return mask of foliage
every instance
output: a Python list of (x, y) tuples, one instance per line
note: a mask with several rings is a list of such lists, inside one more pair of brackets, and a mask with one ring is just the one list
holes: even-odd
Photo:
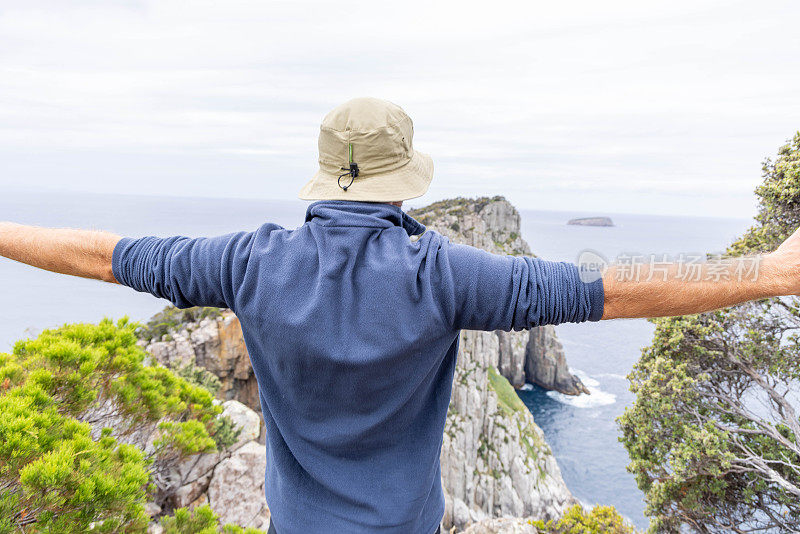
[(527, 408), (517, 394), (510, 382), (504, 377), (493, 366), (488, 368), (488, 378), (490, 387), (495, 391), (498, 397), (499, 401), (498, 407), (510, 416), (515, 412), (526, 412)]
[(551, 520), (546, 523), (542, 521), (531, 521), (532, 525), (538, 528), (542, 534), (633, 534), (635, 531), (612, 506), (597, 506), (587, 513), (580, 505), (572, 505), (559, 520)]
[(120, 444), (106, 432), (96, 441), (92, 439), (90, 425), (59, 414), (55, 399), (38, 385), (30, 384), (20, 388), (13, 388), (0, 397), (0, 519), (0, 533), (25, 528), (30, 532), (85, 532), (93, 522), (102, 521), (97, 532), (113, 532), (124, 526), (129, 529), (144, 528), (148, 520), (144, 512), (144, 495), (149, 476), (143, 454), (136, 447)]
[(222, 386), (220, 379), (216, 375), (205, 368), (197, 365), (193, 360), (185, 365), (174, 370), (177, 375), (192, 384), (203, 387), (208, 390), (214, 395), (218, 393)]
[(774, 249), (796, 229), (800, 226), (800, 131), (793, 138), (778, 150), (778, 156), (775, 160), (767, 159), (762, 166), (763, 182), (754, 190), (760, 202), (756, 218), (756, 224), (747, 231), (744, 236), (731, 246), (729, 251), (736, 254), (770, 251)]
[[(164, 517), (161, 521), (161, 525), (164, 529), (163, 534), (217, 534), (220, 530), (219, 521), (218, 517), (207, 504), (190, 511), (184, 508), (176, 509), (173, 517)], [(241, 527), (229, 524), (222, 527), (221, 531), (225, 534), (263, 534), (263, 531), (253, 528), (242, 529)]]
[(96, 532), (138, 531), (147, 524), (143, 505), (155, 477), (191, 454), (214, 451), (235, 441), (231, 420), (219, 417), (221, 410), (208, 390), (195, 386), (162, 367), (144, 366), (145, 352), (136, 344), (135, 325), (124, 318), (116, 323), (107, 319), (97, 324), (72, 324), (44, 332), (36, 339), (17, 342), (11, 354), (0, 354), (0, 533), (23, 528), (28, 532), (85, 532), (91, 524)]
[(206, 318), (216, 318), (220, 316), (222, 312), (221, 308), (209, 307), (193, 307), (182, 309), (172, 306), (167, 306), (160, 312), (155, 315), (148, 321), (146, 325), (140, 327), (136, 332), (138, 337), (147, 341), (159, 341), (177, 328), (186, 323), (191, 323), (200, 321)]
[[(800, 419), (797, 412), (800, 399), (800, 301), (792, 297), (763, 300), (706, 314), (655, 320), (656, 329), (652, 345), (645, 351), (629, 377), (636, 401), (619, 420), (624, 442), (632, 461), (629, 467), (647, 498), (647, 513), (652, 516), (651, 531), (680, 532), (687, 527), (699, 532), (737, 532), (800, 531)], [(733, 254), (772, 250), (800, 224), (800, 132), (790, 143), (780, 149), (777, 161), (764, 163), (764, 182), (756, 191), (760, 201), (757, 224), (728, 249)]]

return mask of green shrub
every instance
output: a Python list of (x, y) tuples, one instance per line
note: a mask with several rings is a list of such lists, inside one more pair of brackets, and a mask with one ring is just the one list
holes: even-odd
[[(190, 511), (183, 508), (175, 510), (174, 517), (166, 517), (161, 520), (161, 525), (164, 529), (164, 534), (216, 534), (220, 531), (220, 527), (218, 517), (207, 504)], [(253, 528), (242, 529), (241, 527), (229, 524), (221, 527), (221, 531), (225, 534), (263, 534), (263, 531)]]
[[(149, 521), (143, 509), (150, 492), (159, 490), (152, 477), (192, 454), (210, 452), (234, 442), (237, 434), (230, 419), (218, 417), (222, 408), (214, 404), (212, 393), (159, 366), (145, 366), (145, 352), (137, 345), (136, 326), (125, 318), (115, 323), (107, 319), (97, 324), (73, 324), (45, 331), (35, 339), (17, 342), (11, 354), (0, 354), (0, 531), (51, 532), (142, 532)], [(155, 445), (149, 455), (142, 452), (148, 439)]]
[[(629, 466), (645, 496), (653, 532), (680, 533), (688, 530), (710, 533), (747, 532), (800, 532), (800, 415), (797, 404), (800, 378), (800, 301), (795, 296), (775, 299), (768, 299), (699, 315), (658, 319), (652, 345), (646, 348), (629, 377), (636, 400), (619, 419), (623, 442), (632, 460)], [(732, 255), (772, 250), (800, 225), (800, 133), (779, 150), (777, 160), (764, 162), (764, 182), (755, 190), (760, 203), (756, 224), (728, 249)]]
[(562, 517), (557, 520), (551, 520), (546, 523), (541, 521), (532, 521), (531, 524), (536, 527), (544, 534), (631, 534), (635, 532), (634, 528), (627, 524), (619, 513), (611, 506), (596, 506), (588, 513), (579, 505), (574, 505), (568, 509)]
[(200, 386), (208, 390), (214, 395), (218, 393), (222, 386), (220, 379), (216, 375), (205, 368), (197, 365), (192, 361), (174, 370), (176, 374), (190, 383), (196, 385)]

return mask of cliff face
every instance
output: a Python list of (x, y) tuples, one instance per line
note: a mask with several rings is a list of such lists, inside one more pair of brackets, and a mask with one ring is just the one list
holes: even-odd
[[(224, 415), (230, 417), (241, 432), (236, 443), (227, 449), (217, 453), (194, 455), (169, 471), (164, 480), (159, 480), (154, 502), (149, 505), (151, 515), (156, 517), (169, 510), (180, 507), (195, 507), (206, 503), (217, 513), (222, 523), (231, 523), (266, 530), (269, 524), (269, 513), (264, 494), (264, 471), (266, 467), (266, 449), (264, 445), (264, 432), (256, 380), (251, 368), (239, 321), (231, 311), (210, 310), (209, 316), (195, 319), (190, 314), (173, 313), (171, 317), (158, 314), (152, 322), (156, 331), (146, 330), (141, 334), (145, 337), (140, 343), (157, 362), (171, 369), (179, 370), (191, 364), (204, 368), (219, 379), (217, 398), (223, 401)], [(148, 530), (149, 534), (161, 534), (161, 527), (153, 522)]]
[[(446, 423), (441, 455), (442, 475), (447, 503), (443, 526), (448, 529), (454, 526), (459, 530), (476, 521), (499, 516), (533, 517), (544, 520), (558, 517), (574, 500), (564, 483), (554, 457), (533, 417), (517, 396), (511, 384), (521, 386), (526, 380), (547, 386), (559, 385), (559, 391), (576, 394), (583, 387), (578, 379), (570, 380), (563, 354), (552, 328), (539, 328), (528, 332), (462, 332), (451, 403)], [(142, 343), (156, 360), (169, 367), (178, 368), (193, 362), (206, 368), (220, 378), (221, 386), (218, 396), (222, 399), (239, 401), (260, 412), (256, 381), (251, 369), (238, 320), (231, 312), (225, 311), (199, 320), (170, 324), (153, 334), (156, 338)], [(429, 227), (449, 236), (451, 240), (506, 254), (531, 254), (529, 247), (520, 236), (520, 218), (518, 212), (503, 198), (445, 201), (410, 213)], [(205, 478), (198, 487), (184, 493), (206, 492), (214, 508), (213, 496), (221, 493), (210, 488)], [(260, 440), (263, 444), (263, 431), (259, 431)]]
[[(462, 332), (451, 401), (441, 453), (442, 477), (447, 499), (447, 507), (443, 523), (446, 528), (453, 526), (461, 529), (471, 523), (491, 517), (514, 516), (532, 516), (543, 519), (558, 517), (573, 500), (564, 483), (554, 457), (533, 417), (517, 396), (511, 384), (518, 387), (529, 381), (548, 386), (563, 385), (562, 391), (575, 394), (583, 387), (579, 380), (570, 381), (563, 354), (552, 328), (536, 328), (529, 332)], [(502, 196), (491, 199), (458, 199), (436, 203), (408, 213), (430, 228), (448, 236), (452, 242), (468, 244), (499, 254), (532, 255), (529, 246), (520, 236), (520, 214)]]
[(549, 390), (553, 390), (572, 395), (582, 394), (591, 394), (577, 376), (570, 374), (562, 344), (556, 336), (553, 325), (547, 325), (530, 330), (526, 349), (525, 368), (525, 374), (527, 381)]
[(260, 408), (257, 383), (250, 364), (249, 357), (241, 331), (241, 327), (237, 317), (228, 311), (221, 314), (215, 314), (196, 321), (170, 323), (162, 323), (163, 329), (170, 333), (148, 343), (146, 349), (158, 362), (170, 368), (179, 368), (191, 363), (201, 366), (218, 377), (222, 385), (217, 396), (224, 400), (236, 400), (252, 408), (260, 413)]

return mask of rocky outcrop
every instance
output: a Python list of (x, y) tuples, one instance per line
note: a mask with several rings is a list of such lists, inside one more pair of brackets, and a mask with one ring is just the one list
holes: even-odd
[(269, 512), (264, 493), (264, 475), (266, 467), (266, 451), (263, 445), (250, 441), (236, 451), (228, 458), (216, 465), (213, 476), (210, 480), (207, 495), (209, 505), (220, 517), (220, 522), (260, 528), (268, 527)]
[(269, 513), (264, 494), (264, 474), (266, 466), (266, 447), (258, 442), (260, 415), (236, 400), (223, 402), (223, 411), (221, 415), (229, 417), (240, 431), (237, 441), (225, 450), (213, 453), (193, 455), (171, 469), (165, 478), (167, 482), (155, 497), (160, 503), (148, 503), (148, 512), (153, 518), (178, 507), (192, 508), (207, 503), (219, 517), (222, 524), (231, 523), (246, 527), (265, 529), (269, 526)]
[(592, 217), (576, 218), (572, 219), (567, 222), (568, 225), (593, 226), (609, 227), (614, 226), (613, 221), (609, 217), (601, 216), (599, 217)]
[[(561, 359), (548, 351), (560, 346), (552, 328), (538, 328), (528, 332), (462, 332), (450, 408), (445, 428), (441, 457), (443, 485), (446, 493), (447, 503), (443, 526), (461, 529), (474, 522), (501, 516), (532, 516), (543, 519), (557, 518), (574, 500), (563, 481), (556, 461), (532, 417), (511, 386), (521, 387), (528, 380), (528, 369), (537, 377), (544, 369), (560, 379), (569, 374), (561, 351)], [(499, 254), (533, 255), (520, 233), (520, 214), (503, 197), (443, 201), (408, 213), (430, 228), (448, 236), (452, 242), (468, 244)], [(573, 394), (580, 393), (576, 377), (563, 392)], [(544, 366), (543, 362), (558, 362), (562, 367)], [(553, 384), (567, 385), (566, 381), (552, 380)]]
[(510, 518), (500, 518), (485, 520), (471, 525), (463, 531), (463, 534), (538, 534), (542, 531), (534, 526), (531, 518)]
[(158, 511), (209, 504), (219, 517), (222, 524), (233, 523), (244, 527), (267, 528), (269, 524), (269, 513), (264, 494), (264, 474), (266, 466), (266, 453), (256, 378), (252, 370), (238, 319), (232, 312), (225, 310), (197, 320), (168, 324), (164, 334), (155, 339), (147, 339), (152, 332), (146, 329), (141, 343), (155, 361), (171, 369), (180, 369), (192, 364), (205, 369), (219, 379), (217, 397), (223, 401), (223, 415), (229, 417), (240, 431), (237, 441), (225, 451), (192, 456), (170, 471), (158, 493), (168, 496), (160, 504)]
[(521, 236), (521, 218), (519, 212), (503, 197), (483, 198), (474, 199), (459, 198), (441, 201), (422, 208), (408, 210), (408, 214), (429, 228), (447, 236), (453, 242), (471, 245), (494, 253), (514, 255), (532, 255), (529, 245)]
[(556, 336), (553, 326), (548, 325), (531, 330), (527, 343), (524, 373), (527, 381), (549, 390), (553, 390), (572, 395), (591, 394), (585, 385), (574, 375), (570, 374), (562, 344)]
[(499, 354), (498, 338), (492, 333), (464, 331), (461, 335), (460, 346), (451, 402), (446, 423), (441, 454), (442, 479), (446, 498), (446, 510), (442, 525), (461, 529), (473, 522), (492, 517), (533, 515), (542, 518), (554, 518), (560, 516), (573, 499), (562, 479), (557, 463), (542, 433), (508, 381), (496, 371)]
[(237, 400), (260, 414), (260, 408), (257, 382), (251, 366), (238, 318), (234, 314), (228, 312), (214, 314), (195, 322), (180, 322), (171, 327), (168, 332), (157, 339), (145, 339), (142, 343), (155, 360), (168, 368), (175, 369), (193, 363), (204, 368), (219, 378), (221, 386), (217, 395), (222, 400)]

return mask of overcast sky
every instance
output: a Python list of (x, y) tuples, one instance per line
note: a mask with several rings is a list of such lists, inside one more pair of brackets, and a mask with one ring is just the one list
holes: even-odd
[(0, 186), (5, 190), (22, 189), (290, 199), (315, 170), (318, 124), (329, 109), (353, 96), (375, 96), (399, 103), (415, 120), (415, 147), (432, 155), (436, 165), (434, 185), (417, 204), (455, 195), (504, 194), (521, 208), (749, 217), (754, 211), (753, 188), (760, 181), (761, 163), (800, 127), (800, 1), (732, 1), (728, 0), (487, 2), (383, 1), (312, 2), (302, 1), (72, 1), (0, 0)]

